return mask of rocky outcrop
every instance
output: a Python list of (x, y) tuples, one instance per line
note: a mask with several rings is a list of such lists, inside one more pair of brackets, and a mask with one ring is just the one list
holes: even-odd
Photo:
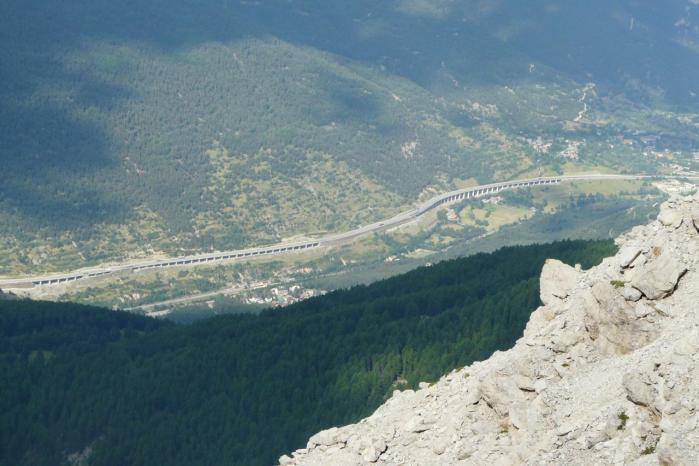
[(661, 211), (658, 217), (658, 221), (664, 226), (675, 228), (679, 228), (684, 220), (683, 214), (673, 209), (666, 209)]
[(306, 447), (280, 459), (282, 466), (428, 465), (625, 465), (699, 465), (699, 210), (699, 196), (692, 198), (677, 198), (664, 204), (657, 222), (633, 230), (618, 239), (619, 253), (591, 270), (583, 271), (552, 260), (546, 262), (541, 277), (541, 301), (545, 304), (533, 313), (522, 337), (510, 351), (495, 353), (491, 358), (446, 375), (433, 385), (422, 384), (419, 390), (398, 391), (371, 416), (354, 425), (326, 430), (311, 437)]
[(571, 290), (575, 288), (580, 278), (579, 274), (577, 270), (555, 259), (548, 259), (543, 268), (540, 281), (540, 297), (542, 302), (547, 305), (557, 300), (561, 300), (567, 298)]
[(694, 227), (699, 233), (699, 206), (693, 208), (691, 215)]
[(640, 267), (631, 280), (631, 285), (642, 293), (643, 295), (652, 300), (656, 300), (667, 296), (672, 293), (682, 275), (688, 270), (679, 258), (675, 256), (671, 250), (667, 247), (656, 246), (652, 250), (651, 258), (644, 265)]

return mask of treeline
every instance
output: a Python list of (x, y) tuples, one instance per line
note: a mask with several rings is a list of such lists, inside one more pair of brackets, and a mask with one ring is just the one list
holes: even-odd
[(545, 258), (552, 257), (589, 267), (615, 251), (612, 242), (569, 242), (512, 248), (441, 263), (367, 286), (338, 291), (279, 310), (268, 310), (259, 315), (225, 316), (183, 326), (122, 313), (76, 305), (0, 300), (0, 465), (63, 465), (71, 455), (87, 455), (90, 465), (270, 465), (282, 453), (302, 447), (310, 434), (329, 426), (353, 422), (370, 413), (396, 388), (412, 387), (511, 346), (520, 335), (531, 312), (539, 305), (538, 276)]

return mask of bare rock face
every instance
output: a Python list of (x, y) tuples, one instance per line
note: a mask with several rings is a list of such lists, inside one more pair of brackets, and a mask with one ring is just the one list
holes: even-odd
[(371, 416), (354, 425), (326, 430), (311, 437), (306, 448), (280, 458), (282, 466), (331, 466), (388, 465), (420, 466), (481, 465), (699, 465), (699, 225), (699, 196), (692, 198), (677, 198), (664, 204), (658, 221), (632, 230), (618, 239), (619, 253), (591, 270), (581, 272), (558, 261), (548, 260), (541, 275), (541, 298), (544, 305), (533, 313), (522, 337), (510, 351), (494, 353), (491, 358), (446, 375), (433, 385), (421, 385), (419, 390), (398, 391)]
[(580, 305), (586, 312), (586, 326), (590, 332), (590, 337), (594, 342), (599, 352), (603, 354), (624, 354), (643, 346), (654, 340), (657, 335), (653, 318), (646, 318), (650, 315), (654, 317), (655, 311), (651, 308), (645, 308), (646, 304), (630, 302), (625, 298), (620, 290), (609, 283), (599, 282), (592, 286), (591, 291), (594, 301), (589, 299)]
[(621, 249), (618, 255), (619, 263), (622, 268), (626, 268), (631, 267), (635, 260), (641, 255), (642, 251), (639, 247), (629, 246)]
[(665, 209), (660, 212), (658, 218), (659, 222), (663, 225), (669, 227), (675, 228), (679, 228), (683, 222), (683, 218), (682, 213), (674, 209)]
[(541, 301), (546, 305), (558, 300), (562, 300), (569, 296), (570, 291), (575, 288), (579, 279), (579, 274), (574, 268), (554, 259), (548, 259), (545, 263), (541, 276), (541, 282), (540, 293)]
[(686, 271), (686, 267), (673, 253), (670, 249), (657, 246), (652, 249), (652, 258), (638, 270), (631, 281), (631, 285), (642, 293), (647, 298), (653, 300), (664, 298), (673, 292), (679, 280)]
[(328, 447), (333, 446), (338, 444), (342, 444), (346, 443), (347, 439), (339, 429), (335, 427), (321, 432), (316, 434), (310, 438), (308, 443), (307, 448), (311, 449), (318, 446), (323, 446)]

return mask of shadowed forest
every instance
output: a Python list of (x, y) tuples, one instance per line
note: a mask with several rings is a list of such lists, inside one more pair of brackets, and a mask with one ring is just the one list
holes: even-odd
[(335, 292), (285, 308), (251, 315), (217, 317), (190, 325), (179, 325), (124, 313), (68, 304), (0, 300), (0, 370), (4, 375), (0, 391), (0, 465), (64, 465), (69, 458), (88, 457), (90, 465), (225, 464), (250, 466), (271, 464), (283, 453), (303, 446), (310, 434), (330, 426), (353, 422), (371, 413), (397, 389), (413, 388), (421, 381), (433, 381), (446, 372), (489, 357), (494, 351), (507, 349), (519, 338), (531, 312), (539, 305), (539, 274), (545, 258), (554, 257), (589, 268), (616, 250), (611, 242), (575, 242), (510, 248), (442, 263), (369, 285)]

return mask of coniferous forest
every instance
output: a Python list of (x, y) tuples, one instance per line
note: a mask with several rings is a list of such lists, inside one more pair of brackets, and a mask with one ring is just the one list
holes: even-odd
[(65, 303), (0, 300), (0, 462), (1, 466), (79, 464), (102, 465), (270, 465), (283, 453), (303, 447), (309, 435), (329, 426), (353, 422), (371, 413), (396, 389), (409, 388), (512, 346), (521, 334), (531, 312), (539, 305), (539, 274), (545, 258), (552, 257), (589, 267), (615, 251), (612, 242), (568, 242), (511, 248), (442, 263), (369, 285), (338, 291), (281, 309), (265, 311), (258, 315), (223, 316), (184, 326), (140, 316)]

